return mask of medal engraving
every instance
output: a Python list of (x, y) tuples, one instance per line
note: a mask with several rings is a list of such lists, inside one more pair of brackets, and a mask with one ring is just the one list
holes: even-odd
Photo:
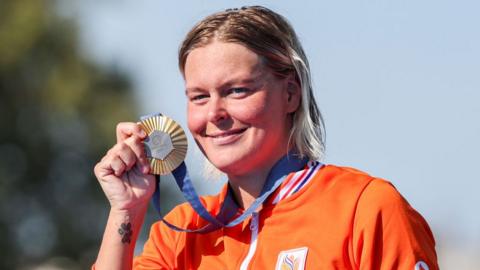
[(144, 143), (145, 143), (145, 150), (148, 157), (156, 158), (157, 159), (164, 160), (174, 149), (170, 136), (166, 133), (158, 130), (154, 130), (147, 138)]
[(160, 114), (141, 119), (140, 124), (142, 128), (148, 135), (144, 142), (144, 146), (147, 158), (150, 164), (152, 174), (163, 175), (168, 174), (180, 165), (183, 161), (187, 152), (188, 144), (186, 136), (182, 128), (173, 120), (163, 115)]

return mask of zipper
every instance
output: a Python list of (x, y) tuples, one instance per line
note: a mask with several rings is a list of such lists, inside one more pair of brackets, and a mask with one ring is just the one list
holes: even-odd
[(257, 212), (253, 212), (255, 213), (252, 213), (252, 218), (250, 223), (251, 237), (250, 246), (247, 255), (243, 261), (240, 267), (240, 270), (247, 270), (250, 263), (255, 253), (257, 245), (258, 229), (259, 218), (259, 214)]

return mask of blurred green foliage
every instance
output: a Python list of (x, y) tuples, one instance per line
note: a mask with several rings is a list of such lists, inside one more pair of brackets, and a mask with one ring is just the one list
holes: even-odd
[(0, 230), (1, 234), (0, 249), (0, 269), (30, 269), (34, 265), (50, 260), (66, 269), (86, 269), (94, 261), (102, 234), (108, 206), (93, 175), (93, 166), (114, 142), (115, 124), (120, 121), (137, 119), (129, 79), (117, 70), (97, 66), (82, 55), (77, 43), (77, 30), (71, 20), (59, 16), (55, 11), (55, 2), (44, 0), (0, 0)]

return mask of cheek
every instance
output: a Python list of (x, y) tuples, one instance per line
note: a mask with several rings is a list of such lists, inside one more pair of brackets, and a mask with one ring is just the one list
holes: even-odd
[(204, 131), (207, 121), (207, 115), (206, 113), (201, 111), (197, 106), (197, 108), (191, 105), (189, 105), (187, 111), (187, 117), (188, 127), (193, 136), (196, 136)]
[(282, 106), (275, 98), (269, 97), (265, 95), (258, 98), (254, 100), (248, 102), (244, 102), (241, 106), (233, 106), (230, 112), (233, 117), (241, 121), (246, 122), (252, 124), (256, 126), (268, 126), (272, 124), (278, 120), (283, 117)]
[(229, 112), (232, 118), (239, 120), (239, 121), (255, 125), (263, 125), (264, 121), (268, 121), (269, 107), (266, 96), (256, 96), (249, 100), (243, 101), (234, 101), (235, 105), (230, 106)]
[(265, 111), (266, 108), (263, 106), (238, 106), (230, 111), (231, 117), (242, 122), (254, 125), (259, 125), (266, 120), (265, 117), (266, 114)]

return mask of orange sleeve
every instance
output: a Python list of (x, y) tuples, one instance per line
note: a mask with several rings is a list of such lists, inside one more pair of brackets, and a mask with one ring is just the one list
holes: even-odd
[[(133, 265), (133, 269), (137, 270), (164, 269), (176, 269), (176, 251), (178, 238), (178, 234), (166, 226), (161, 220), (151, 226), (149, 237), (144, 245), (143, 252), (138, 256), (134, 258)], [(177, 224), (178, 220), (178, 211), (172, 211), (164, 217), (165, 219), (172, 223)]]
[(358, 269), (400, 269), (411, 270), (415, 269), (434, 270), (438, 268), (434, 237), (427, 223), (421, 215), (415, 211), (390, 183), (379, 179), (375, 179), (368, 184), (358, 201), (355, 215), (353, 233), (353, 254)]

